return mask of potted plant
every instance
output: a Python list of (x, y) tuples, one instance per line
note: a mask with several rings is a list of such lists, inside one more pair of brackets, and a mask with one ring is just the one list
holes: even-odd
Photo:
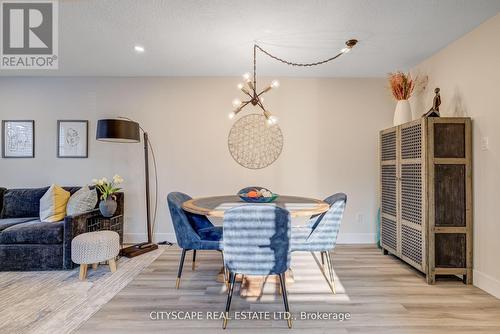
[(117, 186), (124, 181), (122, 177), (118, 175), (114, 175), (112, 181), (110, 182), (104, 177), (100, 179), (95, 179), (91, 181), (99, 191), (101, 193), (99, 207), (100, 211), (103, 216), (108, 218), (113, 216), (117, 208), (117, 205), (115, 193), (122, 189)]
[(412, 95), (415, 88), (415, 84), (416, 80), (412, 78), (411, 73), (404, 73), (399, 71), (394, 73), (390, 73), (388, 76), (389, 85), (392, 94), (397, 101), (397, 103), (394, 115), (393, 124), (395, 126), (408, 122), (412, 120), (412, 114), (409, 102), (408, 100)]

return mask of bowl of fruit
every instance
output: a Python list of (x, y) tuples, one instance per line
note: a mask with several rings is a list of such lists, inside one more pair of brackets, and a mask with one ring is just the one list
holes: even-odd
[(251, 203), (270, 203), (277, 199), (279, 195), (273, 193), (267, 189), (262, 187), (246, 187), (248, 188), (241, 189), (238, 193), (238, 195), (243, 201)]

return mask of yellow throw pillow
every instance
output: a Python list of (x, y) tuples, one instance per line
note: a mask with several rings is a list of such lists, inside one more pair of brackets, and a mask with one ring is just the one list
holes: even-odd
[(42, 197), (40, 200), (40, 222), (56, 222), (60, 221), (64, 219), (66, 215), (66, 206), (68, 201), (70, 197), (70, 193), (57, 185), (53, 184)]

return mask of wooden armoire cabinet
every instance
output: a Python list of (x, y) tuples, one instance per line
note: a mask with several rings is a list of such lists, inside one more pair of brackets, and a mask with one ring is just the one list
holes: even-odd
[(472, 147), (471, 124), (470, 118), (446, 118), (424, 118), (384, 130), (380, 132), (380, 182), (381, 194), (380, 198), (381, 216), (380, 230), (381, 242), (384, 254), (391, 253), (426, 274), (428, 284), (434, 284), (437, 275), (462, 275), (464, 283), (472, 284)]

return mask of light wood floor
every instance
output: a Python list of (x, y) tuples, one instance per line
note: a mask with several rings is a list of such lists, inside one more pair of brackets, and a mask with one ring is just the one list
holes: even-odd
[[(332, 295), (312, 256), (308, 253), (294, 253), (292, 264), (295, 282), (288, 287), (291, 312), (297, 316), (302, 312), (349, 312), (352, 319), (341, 322), (332, 320), (295, 320), (291, 331), (287, 327), (284, 320), (229, 320), (227, 333), (261, 333), (298, 331), (305, 333), (494, 333), (500, 333), (500, 301), (479, 289), (452, 279), (440, 281), (434, 286), (427, 285), (423, 275), (391, 256), (383, 256), (379, 250), (372, 246), (353, 246), (341, 245), (336, 248), (333, 258), (337, 283), (337, 295)], [(79, 329), (79, 333), (151, 333), (155, 332), (182, 333), (203, 333), (222, 332), (220, 320), (150, 320), (150, 311), (223, 311), (226, 299), (225, 288), (214, 280), (221, 264), (219, 254), (215, 252), (199, 252), (196, 271), (191, 270), (191, 254), (187, 255), (180, 290), (174, 289), (180, 249), (173, 247), (166, 251)], [(267, 284), (259, 301), (255, 298), (241, 299), (236, 286), (231, 311), (283, 311), (282, 297), (275, 291), (275, 285)]]

